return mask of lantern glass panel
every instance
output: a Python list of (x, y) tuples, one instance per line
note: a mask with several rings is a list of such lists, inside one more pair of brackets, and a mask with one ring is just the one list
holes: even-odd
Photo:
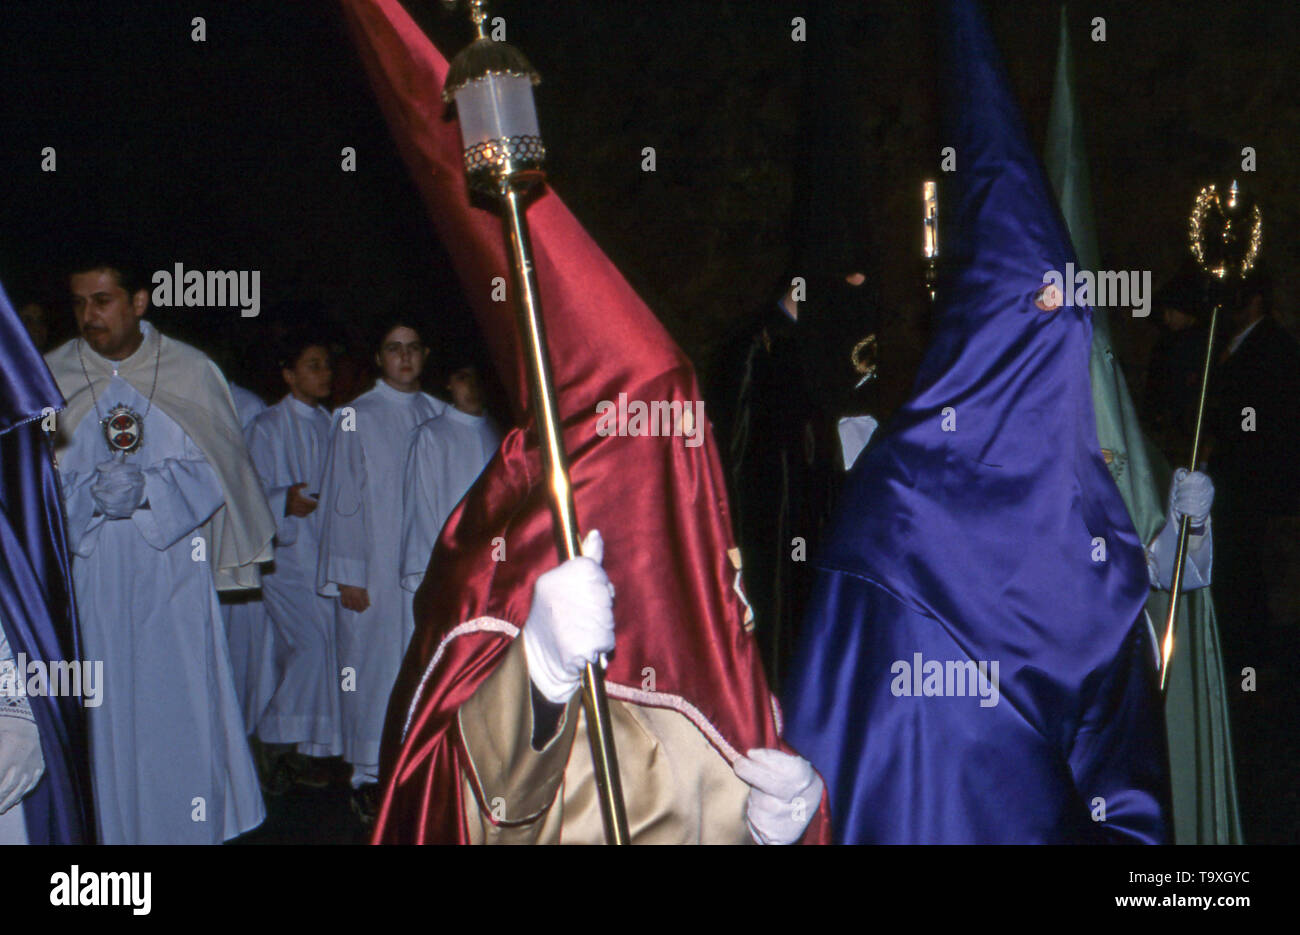
[(501, 75), (489, 75), (464, 85), (454, 96), (465, 149), (484, 142), (523, 135), (540, 136), (531, 85), (529, 78)]

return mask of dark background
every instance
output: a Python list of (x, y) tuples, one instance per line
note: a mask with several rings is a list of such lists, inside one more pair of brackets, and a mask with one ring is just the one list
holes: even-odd
[[(16, 305), (35, 298), (50, 305), (59, 338), (71, 331), (65, 276), (74, 256), (127, 249), (146, 272), (162, 268), (261, 270), (262, 315), (244, 320), (236, 309), (161, 309), (150, 313), (163, 329), (210, 351), (234, 379), (273, 398), (283, 391), (266, 353), (279, 327), (298, 318), (305, 303), (319, 303), (356, 363), (369, 359), (363, 338), (373, 321), (398, 309), (427, 319), (435, 353), (475, 342), (459, 287), (396, 151), (333, 0), (213, 0), (179, 3), (6, 1), (0, 11), (0, 278)], [(920, 185), (939, 172), (937, 49), (933, 4), (920, 0), (844, 4), (835, 64), (851, 79), (823, 100), (803, 94), (807, 44), (791, 41), (791, 19), (822, 7), (821, 0), (498, 0), (490, 6), (544, 77), (536, 95), (553, 185), (710, 381), (737, 363), (718, 352), (788, 285), (800, 166), (811, 165), (818, 145), (842, 145), (838, 184), (866, 222), (867, 270), (882, 301), (880, 415), (902, 401), (924, 347), (929, 309), (920, 289)], [(1134, 1), (1073, 3), (1069, 17), (1104, 269), (1151, 269), (1157, 285), (1187, 258), (1187, 214), (1199, 186), (1236, 177), (1260, 197), (1280, 319), (1293, 329), (1300, 270), (1300, 81), (1300, 6), (1288, 2)], [(1056, 57), (1058, 4), (1030, 0), (1000, 0), (985, 4), (1034, 142), (1043, 141)], [(1156, 320), (1119, 315), (1113, 321), (1117, 349), (1135, 391), (1141, 387)], [(463, 15), (448, 16), (435, 0), (409, 0), (408, 7), (450, 55), (470, 38)], [(1272, 789), (1296, 813), (1294, 719)], [(802, 138), (809, 107), (842, 118), (846, 133), (834, 144)], [(1280, 583), (1293, 621), (1300, 580)], [(58, 172), (41, 172), (41, 149), (55, 148)], [(340, 171), (344, 146), (357, 149), (357, 172)], [(1256, 149), (1258, 172), (1240, 171), (1244, 146)], [(206, 17), (206, 42), (190, 40), (194, 16)], [(1106, 42), (1090, 41), (1091, 20), (1105, 18)], [(657, 172), (640, 170), (645, 146), (656, 149)], [(1295, 839), (1284, 823), (1264, 839)]]
[[(358, 64), (337, 5), (331, 2), (6, 2), (0, 18), (0, 276), (16, 302), (43, 296), (66, 325), (66, 258), (124, 242), (146, 268), (261, 269), (264, 313), (244, 320), (233, 310), (159, 310), (161, 324), (214, 352), (237, 380), (274, 392), (259, 354), (283, 300), (322, 301), (356, 344), (363, 323), (397, 308), (430, 316), (436, 344), (470, 339), (460, 294)], [(702, 370), (712, 369), (725, 336), (773, 296), (788, 265), (795, 171), (808, 156), (798, 133), (804, 43), (791, 41), (791, 17), (813, 12), (818, 0), (610, 0), (556, 3), (499, 0), (490, 7), (545, 77), (537, 95), (553, 184)], [(1187, 213), (1197, 187), (1236, 174), (1263, 199), (1266, 249), (1278, 281), (1280, 318), (1291, 324), (1300, 228), (1295, 152), (1300, 136), (1296, 6), (1285, 2), (1076, 3), (1070, 17), (1104, 267), (1153, 270), (1157, 284), (1184, 260)], [(864, 170), (841, 181), (869, 218), (869, 244), (886, 318), (881, 330), (883, 407), (888, 411), (905, 393), (924, 343), (925, 306), (918, 291), (919, 185), (935, 173), (938, 150), (934, 9), (926, 1), (882, 0), (849, 13), (838, 52), (849, 80), (839, 98), (811, 104), (841, 110)], [(986, 6), (1034, 140), (1042, 140), (1055, 66), (1058, 5), (1001, 0)], [(435, 0), (410, 0), (408, 8), (453, 54), (470, 36), (463, 15), (448, 16)], [(1136, 388), (1155, 329), (1152, 320), (1119, 321), (1115, 341)], [(1241, 147), (1256, 148), (1258, 172), (1240, 173)], [(44, 146), (57, 150), (58, 172), (39, 171)], [(339, 169), (344, 145), (358, 150), (356, 173)], [(207, 42), (192, 42), (190, 20), (206, 17)], [(644, 146), (656, 147), (657, 172), (640, 171)], [(1106, 19), (1106, 42), (1089, 40), (1093, 16)]]

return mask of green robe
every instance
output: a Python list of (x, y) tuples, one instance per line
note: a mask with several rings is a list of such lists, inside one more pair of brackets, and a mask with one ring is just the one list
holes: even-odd
[[(1208, 588), (1185, 593), (1179, 603), (1165, 705), (1172, 791), (1175, 843), (1242, 843), (1221, 651), (1214, 608)], [(1165, 523), (1165, 502), (1171, 475), (1170, 467), (1141, 431), (1124, 376), (1114, 354), (1106, 309), (1095, 309), (1090, 369), (1099, 443), (1138, 534), (1149, 544)], [(1082, 131), (1072, 92), (1072, 67), (1063, 6), (1057, 69), (1049, 120), (1046, 166), (1083, 269), (1097, 271), (1100, 265)], [(1170, 594), (1153, 589), (1145, 606), (1158, 638), (1162, 639)]]

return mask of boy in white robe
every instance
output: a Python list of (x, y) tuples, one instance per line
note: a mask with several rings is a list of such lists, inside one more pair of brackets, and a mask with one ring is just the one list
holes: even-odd
[(342, 750), (334, 600), (317, 593), (315, 585), (323, 514), (317, 508), (330, 429), (330, 413), (321, 405), (329, 396), (332, 376), (328, 349), (307, 335), (287, 342), (280, 355), (281, 373), (290, 393), (254, 419), (247, 433), (250, 452), (277, 522), (275, 563), (262, 577), (264, 605), (275, 635), (275, 655), (280, 678), (257, 725), (257, 736), (266, 743), (296, 745), (297, 758), (290, 753), (284, 760), (294, 780), (318, 787), (328, 783), (329, 769), (315, 760), (339, 755)]
[(375, 359), (381, 374), (372, 389), (335, 412), (321, 494), (322, 534), (316, 585), (321, 594), (337, 598), (336, 618), (344, 760), (351, 764), (355, 806), (364, 821), (373, 818), (381, 739), (388, 700), (414, 627), (412, 595), (400, 586), (400, 540), (402, 505), (402, 477), (411, 431), (420, 423), (441, 413), (447, 405), (420, 390), (420, 375), (428, 354), (416, 329), (406, 322), (390, 322), (381, 327)]
[(447, 518), (480, 474), (499, 446), (500, 434), (486, 413), (481, 380), (475, 367), (465, 366), (454, 370), (447, 379), (446, 389), (453, 403), (442, 414), (422, 423), (414, 430), (405, 466), (403, 486), (402, 559), (402, 586), (413, 593), (422, 581), (436, 541)]
[(103, 662), (102, 704), (87, 711), (98, 835), (101, 843), (219, 843), (260, 825), (265, 813), (235, 691), (216, 590), (257, 587), (259, 563), (268, 561), (274, 526), (246, 450), (227, 384), (216, 365), (195, 349), (165, 337), (141, 319), (148, 305), (148, 290), (118, 263), (92, 263), (77, 269), (69, 279), (80, 336), (47, 355), (47, 361), (69, 406), (59, 415), (56, 442), (85, 658)]
[[(246, 734), (252, 736), (261, 717), (274, 692), (278, 679), (274, 656), (274, 640), (261, 596), (258, 592), (241, 591), (221, 593), (220, 599), (236, 689), (244, 716)], [(253, 392), (231, 382), (229, 386), (238, 419), (247, 440), (249, 427), (256, 416), (267, 409), (266, 404)]]
[(14, 689), (19, 681), (27, 678), (26, 672), (19, 673), (3, 625), (0, 620), (0, 845), (28, 843), (22, 799), (35, 788), (44, 772), (44, 762), (39, 733), (27, 698)]

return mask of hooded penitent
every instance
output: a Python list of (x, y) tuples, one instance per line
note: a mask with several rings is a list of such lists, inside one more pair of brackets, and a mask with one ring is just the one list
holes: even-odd
[[(537, 275), (579, 526), (600, 529), (605, 542), (604, 566), (617, 591), (615, 612), (617, 646), (605, 675), (611, 699), (679, 711), (694, 723), (719, 755), (730, 762), (751, 747), (779, 747), (779, 717), (765, 682), (746, 614), (720, 469), (710, 432), (694, 406), (700, 395), (692, 367), (651, 313), (553, 192), (545, 190), (528, 209)], [(508, 279), (500, 217), (469, 204), (457, 124), (446, 116), (440, 100), (448, 64), (395, 0), (343, 0), (360, 52), (396, 139), (456, 268), (524, 428), (515, 428), (445, 525), (416, 598), (417, 628), (389, 708), (382, 765), (383, 797), (374, 839), (386, 842), (465, 841), (461, 773), (465, 757), (456, 711), (494, 669), (527, 618), (534, 580), (558, 562), (556, 542), (510, 302), (492, 302), (493, 279)], [(684, 437), (598, 434), (597, 404), (627, 400), (680, 402), (692, 411), (684, 426), (703, 440), (689, 445)], [(804, 838), (816, 841), (826, 828), (823, 811)]]
[[(1174, 838), (1176, 843), (1241, 843), (1226, 695), (1215, 610), (1208, 588), (1185, 594), (1180, 600), (1165, 708), (1170, 759)], [(1090, 354), (1091, 385), (1099, 441), (1109, 469), (1135, 527), (1144, 542), (1150, 542), (1165, 523), (1165, 497), (1170, 477), (1169, 465), (1142, 432), (1127, 385), (1111, 343), (1108, 309), (1093, 309), (1093, 337)], [(1100, 270), (1081, 115), (1076, 102), (1065, 11), (1062, 7), (1056, 80), (1049, 117), (1046, 166), (1083, 269)], [(1199, 290), (1193, 277), (1183, 277), (1166, 291), (1166, 302), (1177, 307), (1196, 304)], [(1168, 592), (1152, 590), (1147, 601), (1147, 616), (1162, 634), (1168, 610)]]
[[(14, 658), (45, 665), (80, 662), (81, 653), (73, 598), (62, 500), (43, 421), (65, 404), (50, 373), (4, 293), (0, 289), (0, 556), (0, 622)], [(89, 844), (94, 826), (91, 805), (91, 788), (81, 698), (65, 693), (54, 696), (48, 692), (26, 695), (40, 736), (45, 774), (22, 804), (28, 841), (34, 844)], [(26, 684), (28, 673), (22, 667), (14, 674)]]
[(1159, 842), (1166, 836), (1167, 789), (1163, 729), (1150, 640), (1141, 614), (1148, 587), (1143, 551), (1098, 445), (1089, 378), (1091, 309), (1069, 304), (1045, 314), (1034, 303), (1048, 273), (1076, 259), (1044, 172), (1030, 148), (983, 16), (973, 2), (951, 2), (942, 23), (945, 107), (942, 143), (955, 149), (956, 169), (941, 179), (945, 258), (933, 333), (910, 399), (854, 466), (818, 568), (818, 582), (786, 698), (790, 741), (818, 767), (828, 784), (838, 841), (955, 842), (1073, 841), (1112, 837)]

